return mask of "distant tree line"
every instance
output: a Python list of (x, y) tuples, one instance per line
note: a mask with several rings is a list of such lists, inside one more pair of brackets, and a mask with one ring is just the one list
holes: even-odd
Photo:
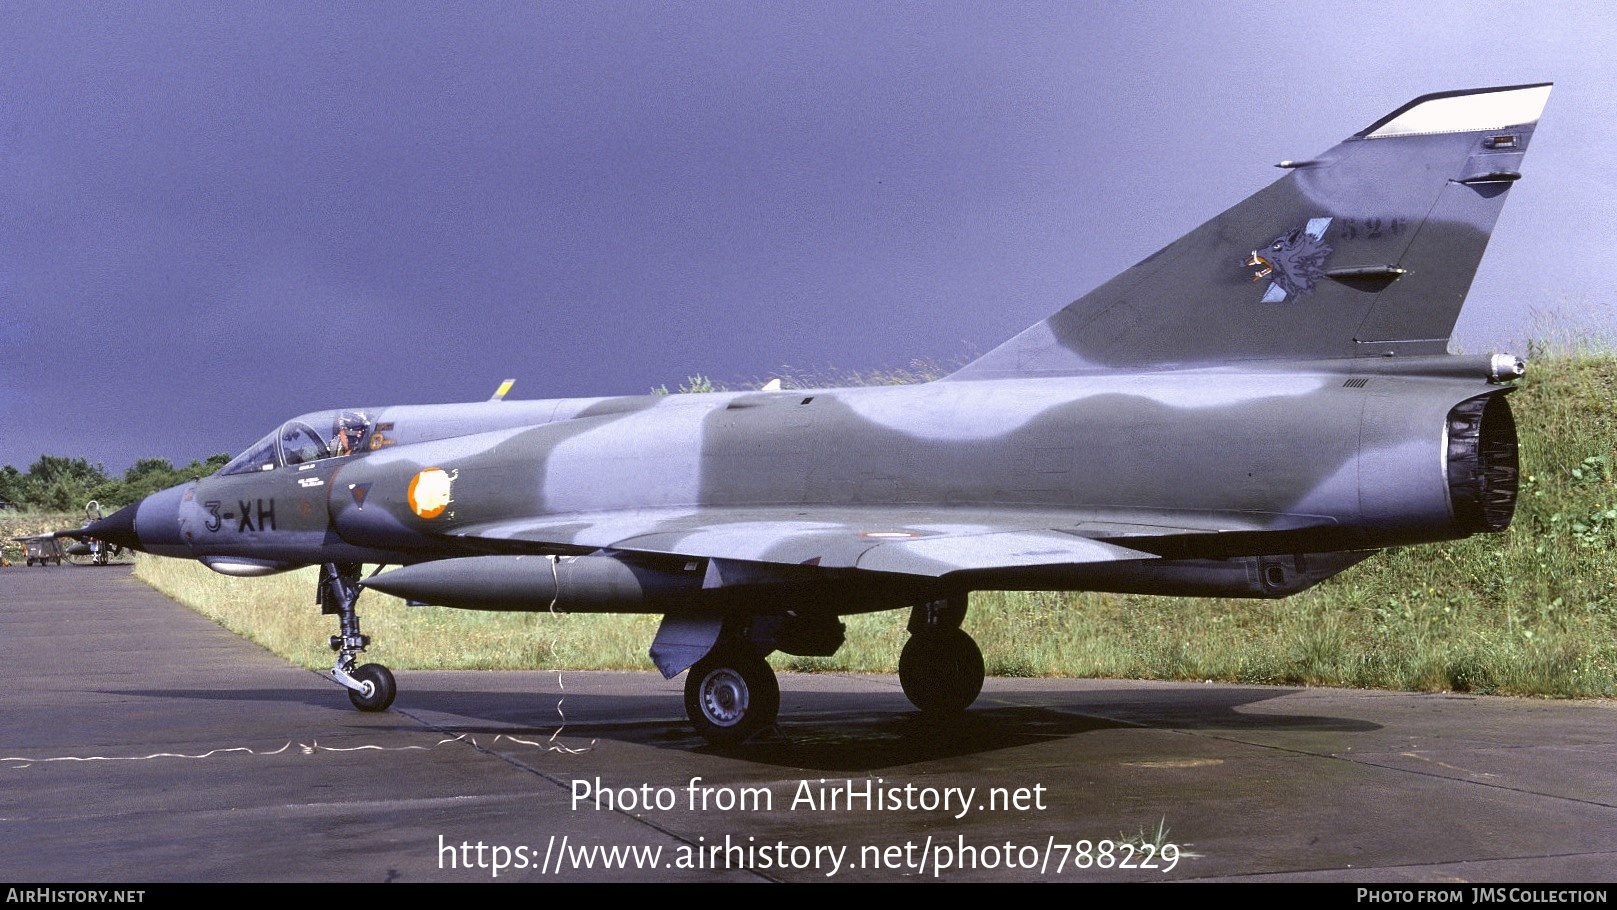
[(100, 464), (93, 465), (84, 458), (44, 455), (24, 472), (9, 464), (0, 469), (0, 507), (69, 513), (80, 510), (91, 500), (96, 500), (106, 513), (168, 487), (213, 474), (231, 459), (230, 454), (217, 454), (204, 461), (194, 460), (184, 468), (176, 468), (168, 459), (148, 458), (139, 460), (126, 471), (121, 478), (108, 475)]

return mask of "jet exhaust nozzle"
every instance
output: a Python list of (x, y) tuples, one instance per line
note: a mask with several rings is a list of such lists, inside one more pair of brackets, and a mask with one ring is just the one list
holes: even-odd
[(1519, 471), (1517, 435), (1513, 416), (1506, 398), (1499, 393), (1470, 399), (1453, 408), (1449, 415), (1447, 466), (1450, 495), (1454, 515), (1465, 533), (1497, 532), (1509, 527), (1517, 500)]

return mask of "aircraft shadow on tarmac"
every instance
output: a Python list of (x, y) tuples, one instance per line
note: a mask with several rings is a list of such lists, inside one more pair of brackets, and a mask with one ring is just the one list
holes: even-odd
[[(616, 741), (689, 752), (705, 752), (765, 764), (839, 772), (866, 771), (1069, 739), (1100, 730), (1130, 728), (1205, 732), (1371, 732), (1381, 725), (1357, 719), (1292, 713), (1249, 713), (1242, 708), (1299, 691), (1293, 688), (1231, 687), (1139, 689), (1122, 686), (1118, 688), (995, 693), (990, 688), (972, 710), (949, 720), (933, 720), (912, 709), (899, 694), (783, 691), (783, 700), (792, 706), (791, 717), (739, 747), (706, 746), (666, 693), (639, 695), (566, 693), (564, 720), (558, 717), (554, 692), (482, 692), (426, 688), (417, 683), (393, 710), (401, 723), (385, 727), (394, 733), (426, 728), (446, 735), (505, 736), (544, 741), (562, 729), (557, 741), (573, 747), (593, 741)], [(302, 689), (126, 690), (114, 694), (161, 698), (242, 701), (280, 701), (337, 707), (330, 691)], [(389, 715), (367, 715), (370, 722)]]

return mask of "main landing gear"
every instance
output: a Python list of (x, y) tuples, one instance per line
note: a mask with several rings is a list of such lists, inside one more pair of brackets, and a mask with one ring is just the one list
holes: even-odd
[(740, 744), (774, 723), (778, 714), (780, 698), (778, 682), (774, 672), (761, 654), (744, 643), (721, 643), (688, 670), (685, 686), (685, 708), (698, 734), (714, 745), (725, 746)]
[(688, 667), (684, 693), (687, 714), (698, 734), (716, 746), (734, 746), (773, 726), (779, 712), (780, 692), (776, 676), (764, 658), (773, 651), (799, 656), (831, 656), (844, 642), (845, 626), (832, 613), (784, 613), (728, 616), (666, 615), (652, 646), (650, 656), (667, 678)]
[(356, 666), (357, 658), (369, 644), (369, 637), (362, 634), (354, 605), (360, 592), (361, 565), (356, 563), (326, 563), (322, 565), (318, 591), (318, 601), (324, 614), (338, 615), (341, 634), (330, 638), (330, 648), (338, 654), (330, 675), (347, 689), (352, 704), (361, 711), (378, 712), (386, 710), (396, 697), (396, 684), (392, 673), (383, 664), (367, 664)]
[[(698, 734), (717, 747), (739, 745), (775, 723), (780, 705), (780, 692), (775, 674), (764, 658), (771, 651), (828, 656), (836, 651), (842, 640), (841, 623), (823, 613), (819, 620), (793, 618), (772, 626), (770, 616), (724, 623), (708, 653), (688, 669), (684, 691), (686, 712)], [(905, 695), (925, 716), (945, 718), (963, 713), (980, 694), (986, 674), (982, 654), (972, 637), (960, 628), (966, 612), (967, 598), (962, 594), (913, 607), (909, 622), (910, 637), (899, 659), (899, 677)], [(669, 635), (669, 644), (677, 644), (678, 635)]]
[(981, 651), (971, 636), (959, 627), (966, 614), (966, 596), (958, 596), (913, 607), (908, 626), (911, 636), (902, 651), (899, 662), (899, 677), (904, 694), (923, 714), (940, 717), (958, 714), (966, 710), (980, 694), (985, 676), (985, 667)]

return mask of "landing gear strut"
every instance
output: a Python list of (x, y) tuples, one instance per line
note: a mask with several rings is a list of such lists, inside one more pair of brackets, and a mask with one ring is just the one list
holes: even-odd
[(973, 703), (981, 691), (985, 676), (985, 666), (980, 650), (970, 635), (959, 628), (966, 611), (966, 595), (957, 596), (914, 607), (909, 624), (911, 635), (900, 656), (899, 675), (902, 688), (907, 698), (925, 715), (944, 716), (962, 713)]
[(396, 683), (388, 668), (380, 664), (365, 664), (356, 667), (356, 660), (369, 644), (369, 637), (360, 632), (359, 620), (354, 605), (360, 593), (361, 564), (355, 563), (326, 563), (322, 565), (318, 591), (318, 601), (324, 614), (338, 615), (341, 634), (331, 637), (329, 643), (337, 658), (330, 675), (348, 690), (353, 705), (361, 711), (378, 712), (386, 710), (395, 699)]

